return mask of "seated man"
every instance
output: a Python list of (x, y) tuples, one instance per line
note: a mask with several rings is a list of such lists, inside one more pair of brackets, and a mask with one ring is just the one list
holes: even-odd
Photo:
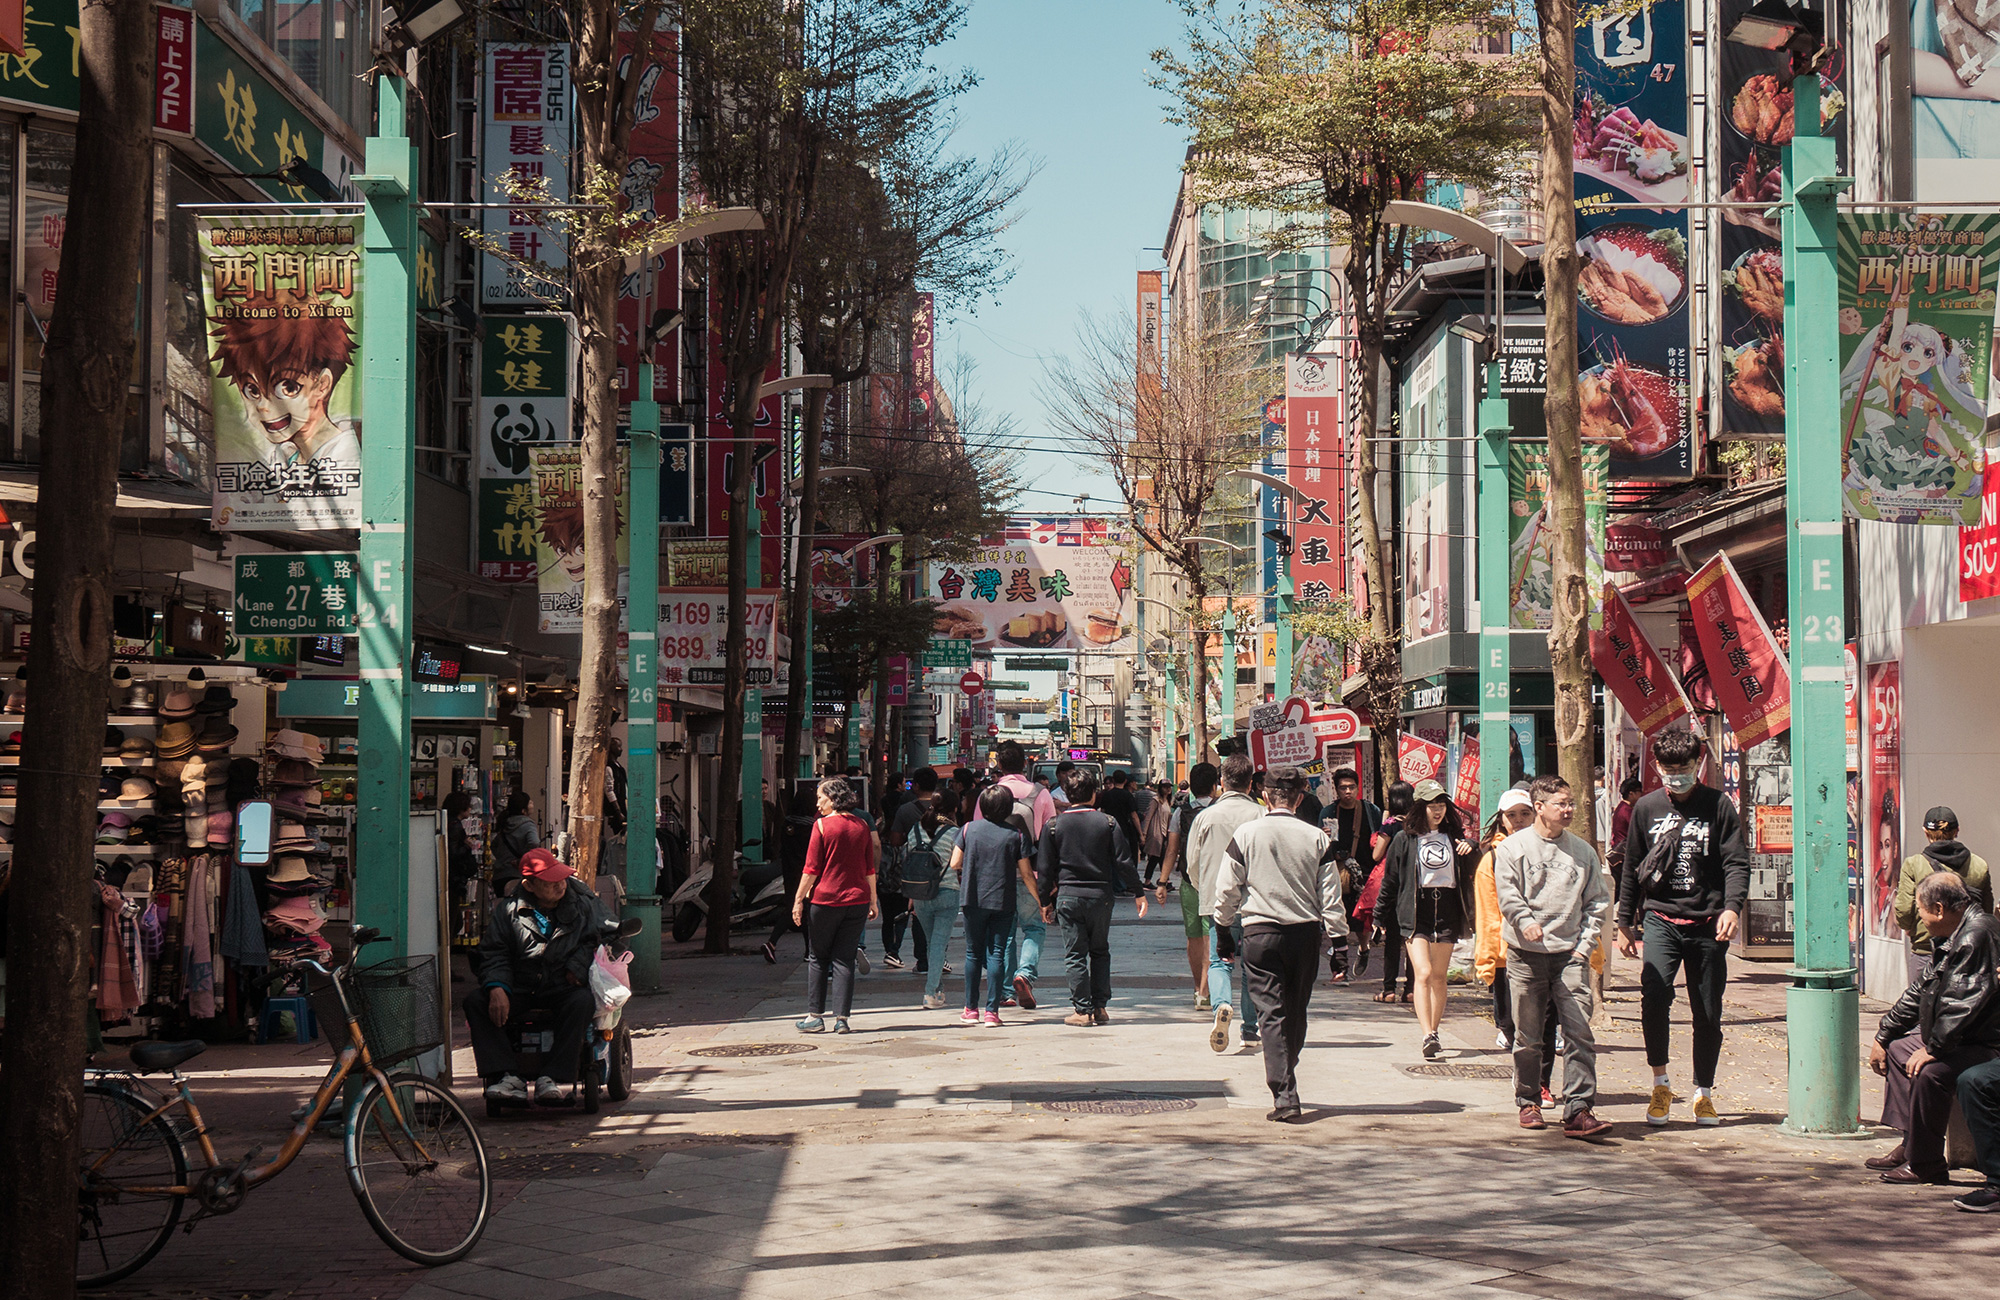
[(481, 985), (462, 1002), (478, 1071), (487, 1082), (486, 1097), (496, 1101), (526, 1103), (530, 1096), (505, 1027), (516, 1012), (536, 1008), (554, 1013), (555, 1033), (552, 1050), (544, 1056), (545, 1073), (536, 1080), (533, 1100), (547, 1105), (562, 1102), (566, 1085), (574, 1083), (583, 1044), (596, 1008), (587, 978), (601, 938), (604, 916), (596, 894), (574, 879), (574, 870), (545, 848), (532, 848), (520, 857), (521, 887), (513, 897), (496, 901), (475, 959), (475, 975)]
[(1892, 1153), (1866, 1162), (1891, 1184), (1947, 1184), (1949, 1179), (1944, 1146), (1952, 1099), (1961, 1073), (2000, 1057), (2000, 988), (1995, 972), (2000, 960), (2000, 923), (1979, 908), (1961, 876), (1941, 870), (1923, 879), (1916, 888), (1916, 911), (1933, 944), (1931, 964), (1882, 1018), (1868, 1063), (1885, 1077), (1884, 1125), (1901, 1130), (1905, 1139)]

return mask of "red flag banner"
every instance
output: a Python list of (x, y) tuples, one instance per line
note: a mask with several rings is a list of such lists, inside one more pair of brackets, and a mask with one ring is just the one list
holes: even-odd
[(1413, 784), (1429, 779), (1439, 779), (1445, 767), (1449, 752), (1444, 747), (1404, 731), (1399, 737), (1399, 768), (1402, 779)]
[(1719, 553), (1690, 578), (1687, 587), (1690, 611), (1710, 682), (1740, 746), (1746, 750), (1788, 730), (1790, 723), (1789, 666), (1758, 609), (1754, 606), (1726, 554)]
[(1593, 668), (1646, 736), (1693, 713), (1679, 685), (1655, 647), (1638, 624), (1627, 602), (1617, 588), (1607, 583), (1603, 597), (1603, 628), (1590, 633)]

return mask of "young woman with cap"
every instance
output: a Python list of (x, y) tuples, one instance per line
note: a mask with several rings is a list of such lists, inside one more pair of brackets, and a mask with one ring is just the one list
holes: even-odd
[(1413, 975), (1414, 1010), (1424, 1034), (1422, 1050), (1426, 1059), (1435, 1059), (1442, 1051), (1438, 1033), (1446, 1006), (1446, 978), (1452, 947), (1475, 924), (1474, 883), (1475, 847), (1465, 833), (1456, 810), (1439, 782), (1425, 779), (1413, 788), (1414, 812), (1389, 848), (1376, 914), (1394, 918), (1403, 932)]

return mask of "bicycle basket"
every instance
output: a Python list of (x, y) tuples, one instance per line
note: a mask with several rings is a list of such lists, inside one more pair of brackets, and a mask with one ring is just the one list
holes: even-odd
[[(342, 979), (376, 1066), (385, 1068), (440, 1046), (444, 1040), (436, 961), (432, 955), (391, 959), (347, 973)], [(313, 992), (315, 1014), (330, 1044), (337, 1050), (347, 1046), (349, 1035), (337, 995), (329, 982), (314, 981), (324, 985)]]

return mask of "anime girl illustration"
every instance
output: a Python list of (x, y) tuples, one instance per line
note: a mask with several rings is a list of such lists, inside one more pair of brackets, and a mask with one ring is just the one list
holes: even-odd
[[(361, 452), (357, 423), (328, 415), (329, 399), (350, 365), (356, 343), (345, 319), (315, 312), (317, 300), (286, 289), (259, 302), (247, 303), (244, 313), (223, 318), (213, 329), (219, 377), (232, 383), (240, 396), (245, 419), (270, 448), (270, 464), (286, 495), (317, 495), (322, 485), (339, 494), (346, 491), (345, 482), (328, 474), (329, 470), (358, 470)], [(268, 305), (268, 313), (246, 310)]]
[(1846, 470), (1844, 485), (1858, 514), (1865, 518), (1909, 518), (1914, 512), (1934, 517), (1955, 516), (1978, 498), (1986, 454), (1979, 441), (1985, 424), (1985, 400), (1975, 392), (1965, 348), (1931, 324), (1909, 321), (1907, 298), (1897, 297), (1878, 327), (1866, 335), (1841, 374), (1841, 392), (1846, 418), (1843, 441)]

